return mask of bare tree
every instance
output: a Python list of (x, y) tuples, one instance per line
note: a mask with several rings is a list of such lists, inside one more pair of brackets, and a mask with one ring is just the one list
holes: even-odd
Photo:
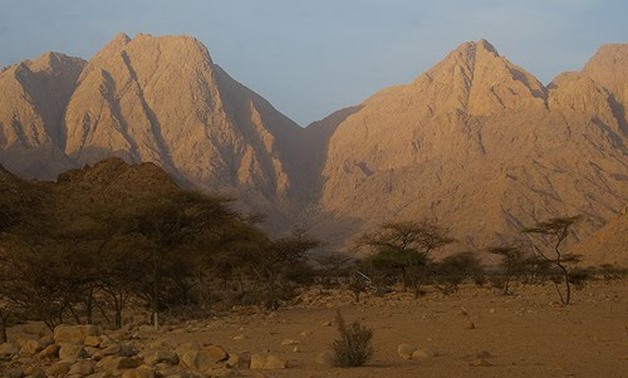
[(551, 248), (550, 252), (545, 251), (533, 242), (532, 246), (539, 257), (556, 267), (561, 273), (564, 286), (564, 295), (555, 279), (553, 281), (561, 302), (563, 305), (567, 305), (571, 302), (570, 269), (570, 264), (577, 264), (580, 260), (580, 256), (573, 254), (567, 254), (561, 251), (561, 245), (565, 239), (569, 236), (570, 228), (582, 218), (578, 216), (571, 217), (553, 218), (546, 221), (540, 222), (534, 227), (524, 229), (524, 233), (539, 235)]

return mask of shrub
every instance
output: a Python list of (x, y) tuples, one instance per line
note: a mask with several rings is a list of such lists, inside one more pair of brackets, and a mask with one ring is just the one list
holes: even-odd
[(336, 316), (337, 327), (341, 337), (333, 342), (331, 346), (334, 356), (334, 366), (349, 367), (361, 366), (369, 360), (372, 356), (374, 351), (371, 342), (373, 334), (372, 330), (355, 321), (347, 325), (339, 312)]

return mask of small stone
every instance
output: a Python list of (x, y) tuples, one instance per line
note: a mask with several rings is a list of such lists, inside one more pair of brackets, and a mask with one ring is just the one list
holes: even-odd
[(316, 363), (320, 365), (329, 367), (334, 366), (335, 362), (335, 356), (333, 352), (334, 351), (328, 350), (318, 354), (315, 360)]
[(301, 348), (299, 346), (295, 346), (292, 351), (295, 353), (299, 353), (302, 352)]
[(266, 359), (266, 361), (263, 368), (268, 370), (277, 369), (285, 369), (287, 366), (287, 362), (284, 360), (274, 355), (269, 355)]
[(437, 356), (438, 354), (434, 350), (425, 348), (415, 350), (412, 354), (412, 359), (415, 360), (423, 360), (432, 358)]
[(300, 344), (300, 341), (291, 339), (284, 339), (281, 343), (282, 346), (289, 346), (296, 345)]
[(266, 363), (266, 357), (260, 354), (252, 354), (250, 360), (250, 369), (254, 370), (263, 369)]
[(468, 362), (469, 365), (475, 367), (485, 367), (493, 365), (490, 362), (484, 358), (475, 358)]
[(409, 360), (412, 359), (412, 354), (418, 349), (413, 345), (405, 343), (403, 343), (398, 346), (397, 351), (398, 354), (401, 358)]
[(475, 324), (471, 321), (470, 320), (466, 320), (464, 323), (464, 329), (471, 330), (476, 328)]
[(494, 308), (490, 308), (489, 311), (492, 315), (493, 314), (496, 312), (496, 309)]
[(243, 353), (239, 354), (235, 353), (231, 353), (228, 360), (226, 362), (226, 366), (230, 368), (239, 369), (249, 369), (251, 362), (251, 356), (247, 353)]
[(233, 337), (233, 340), (237, 341), (241, 341), (245, 339), (247, 337), (244, 335), (237, 335)]
[(330, 327), (334, 324), (330, 321), (324, 321), (323, 323), (322, 321), (322, 326), (325, 327)]

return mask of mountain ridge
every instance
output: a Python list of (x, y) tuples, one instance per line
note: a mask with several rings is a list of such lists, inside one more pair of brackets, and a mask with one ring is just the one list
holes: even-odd
[[(564, 73), (545, 86), (526, 70), (508, 61), (486, 40), (464, 43), (410, 83), (383, 89), (357, 105), (343, 109), (302, 129), (266, 100), (234, 79), (212, 59), (208, 49), (193, 37), (137, 35), (134, 39), (120, 33), (89, 61), (67, 61), (69, 75), (52, 61), (69, 59), (56, 54), (42, 55), (40, 65), (50, 62), (47, 77), (57, 78), (71, 93), (50, 106), (53, 114), (63, 113), (61, 121), (26, 122), (32, 118), (55, 119), (28, 102), (0, 104), (0, 163), (22, 176), (50, 179), (65, 170), (95, 163), (112, 155), (131, 163), (152, 162), (161, 166), (184, 185), (238, 197), (241, 210), (268, 214), (267, 228), (282, 233), (294, 227), (305, 228), (333, 245), (343, 244), (380, 222), (427, 217), (449, 225), (462, 246), (479, 249), (514, 238), (522, 228), (548, 217), (583, 213), (588, 219), (578, 230), (577, 238), (584, 239), (616, 216), (628, 200), (627, 182), (626, 117), (628, 78), (623, 60), (628, 58), (628, 45), (602, 46), (581, 71)], [(25, 87), (7, 79), (22, 63), (0, 72), (0, 92), (19, 99)], [(12, 127), (14, 108), (24, 113), (19, 127)], [(16, 141), (38, 141), (34, 146)]]

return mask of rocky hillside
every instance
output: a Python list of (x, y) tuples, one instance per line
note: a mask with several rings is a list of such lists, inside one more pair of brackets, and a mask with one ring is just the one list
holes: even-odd
[[(8, 93), (11, 101), (2, 103), (0, 118), (0, 162), (10, 170), (22, 176), (48, 179), (69, 168), (92, 164), (109, 156), (118, 156), (131, 163), (153, 162), (163, 167), (180, 183), (240, 198), (245, 209), (269, 214), (271, 226), (280, 227), (282, 215), (301, 194), (295, 183), (302, 171), (300, 165), (303, 159), (298, 158), (300, 127), (276, 110), (265, 100), (233, 79), (212, 60), (206, 48), (194, 38), (169, 36), (156, 38), (148, 35), (139, 35), (133, 39), (121, 33), (87, 63), (55, 54), (48, 54), (32, 63), (28, 62), (12, 67), (1, 75), (0, 91)], [(37, 84), (38, 74), (48, 81)], [(56, 96), (50, 96), (49, 91), (56, 88)], [(55, 64), (43, 64), (55, 58)]]
[(584, 237), (613, 218), (625, 204), (628, 197), (628, 164), (626, 144), (626, 113), (622, 105), (626, 80), (621, 84), (626, 68), (616, 56), (626, 56), (624, 47), (603, 47), (582, 72), (563, 74), (545, 88), (534, 76), (500, 56), (494, 47), (484, 40), (477, 43), (465, 43), (431, 69), (409, 84), (383, 90), (367, 100), (354, 112), (336, 125), (329, 139), (327, 156), (322, 172), (321, 206), (325, 211), (365, 221), (351, 223), (348, 234), (385, 220), (425, 217), (434, 218), (451, 227), (456, 237), (468, 246), (482, 247), (493, 243), (512, 239), (522, 227), (549, 217), (578, 214), (585, 214), (588, 220), (578, 228), (580, 237)]
[(191, 37), (139, 35), (132, 39), (121, 33), (88, 62), (53, 53), (6, 68), (0, 75), (0, 164), (22, 177), (52, 179), (64, 171), (114, 155), (132, 163), (151, 162), (162, 167), (181, 184), (240, 198), (240, 209), (268, 215), (266, 229), (282, 233), (295, 226), (305, 227), (326, 243), (342, 243), (382, 221), (431, 218), (449, 226), (462, 246), (480, 248), (515, 238), (521, 228), (550, 217), (584, 214), (587, 219), (578, 226), (577, 238), (584, 239), (616, 216), (628, 201), (628, 114), (628, 45), (604, 45), (581, 71), (562, 74), (546, 87), (528, 72), (505, 59), (486, 41), (465, 43), (411, 83), (383, 90), (359, 105), (341, 110), (303, 129), (272, 107), (268, 102), (230, 77), (210, 56), (203, 44)]

